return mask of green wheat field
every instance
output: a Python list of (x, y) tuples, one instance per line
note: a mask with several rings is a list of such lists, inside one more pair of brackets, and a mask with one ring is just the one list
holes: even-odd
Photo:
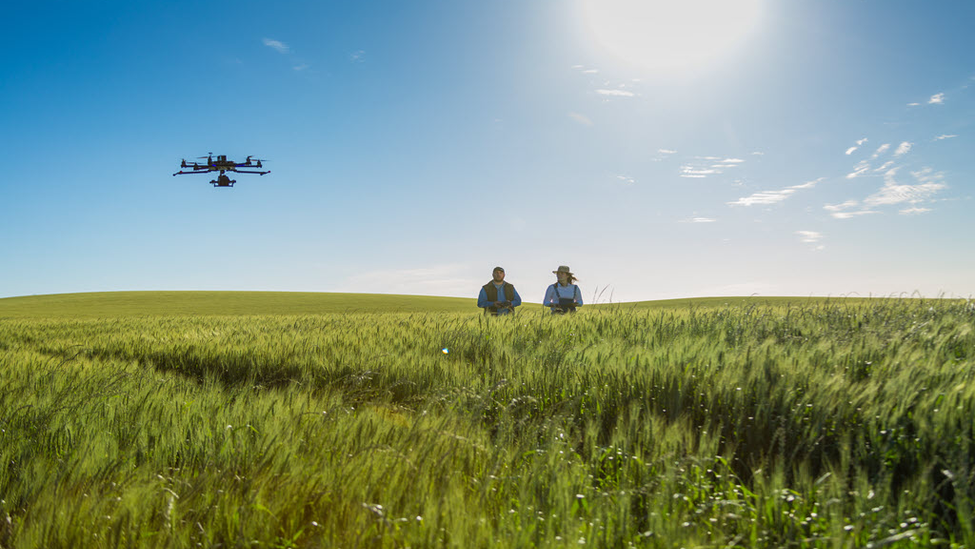
[(181, 292), (81, 294), (0, 299), (0, 548), (146, 547), (391, 547), (975, 547), (975, 301), (940, 299), (719, 298), (585, 307), (575, 316), (555, 317), (528, 303), (516, 317), (484, 318), (471, 299), (345, 294)]

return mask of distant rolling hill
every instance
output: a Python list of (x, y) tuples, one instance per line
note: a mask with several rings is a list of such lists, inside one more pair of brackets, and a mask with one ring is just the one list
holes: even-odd
[(113, 292), (64, 294), (16, 297), (0, 299), (0, 318), (34, 318), (49, 317), (102, 318), (107, 317), (205, 315), (301, 315), (331, 313), (427, 312), (477, 312), (475, 299), (439, 297), (372, 294), (280, 292), (159, 291), (155, 292)]
[[(479, 313), (473, 298), (371, 294), (289, 292), (188, 291), (157, 291), (153, 292), (116, 292), (59, 294), (4, 298), (0, 299), (0, 318), (93, 318), (147, 316), (214, 315), (302, 315), (332, 313), (437, 312), (462, 312)], [(817, 303), (829, 300), (863, 300), (858, 298), (788, 297), (710, 297), (700, 298), (589, 305), (587, 309), (617, 309), (625, 310), (653, 308), (717, 307), (726, 306), (803, 304)], [(538, 304), (525, 303), (521, 311), (541, 310)]]

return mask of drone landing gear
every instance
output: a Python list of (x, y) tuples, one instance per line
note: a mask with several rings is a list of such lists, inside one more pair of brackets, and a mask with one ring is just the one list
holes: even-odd
[(211, 180), (210, 183), (215, 187), (233, 187), (237, 180), (231, 180), (227, 175), (220, 174), (216, 180)]

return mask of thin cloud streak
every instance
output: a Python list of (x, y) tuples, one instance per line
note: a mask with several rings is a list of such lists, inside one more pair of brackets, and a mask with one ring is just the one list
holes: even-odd
[(567, 114), (571, 119), (583, 125), (591, 128), (594, 124), (592, 120), (586, 116), (579, 113), (571, 112)]
[(612, 89), (597, 89), (596, 92), (597, 94), (605, 96), (620, 97), (633, 97), (636, 95), (634, 93), (626, 90)]
[(838, 219), (849, 219), (865, 215), (879, 213), (875, 211), (867, 209), (860, 209), (852, 211), (845, 211), (855, 208), (859, 208), (860, 206), (859, 202), (855, 200), (849, 200), (840, 204), (832, 205), (828, 204), (824, 205), (823, 209), (830, 212), (831, 217)]
[[(727, 158), (711, 156), (696, 157), (680, 166), (680, 177), (685, 178), (704, 178), (709, 176), (723, 174), (725, 170), (740, 167), (746, 160), (735, 158)], [(663, 153), (668, 151), (660, 150), (659, 152)]]
[(845, 176), (848, 179), (853, 179), (868, 172), (870, 169), (870, 164), (866, 161), (861, 161), (855, 166), (853, 171)]
[(736, 201), (726, 203), (735, 206), (772, 205), (784, 201), (799, 190), (812, 188), (824, 179), (822, 178), (797, 185), (791, 186), (781, 190), (765, 191), (758, 192), (746, 197), (740, 198)]
[(286, 54), (290, 52), (290, 47), (284, 43), (280, 41), (268, 38), (264, 38), (262, 41), (264, 45), (269, 47), (279, 52), (279, 53)]
[(826, 249), (824, 245), (820, 243), (824, 237), (822, 233), (815, 231), (801, 230), (794, 233), (799, 236), (800, 242), (808, 244), (813, 244), (813, 250), (821, 250)]
[(866, 143), (869, 140), (866, 138), (861, 138), (863, 139), (857, 140), (855, 145), (848, 148), (845, 153), (846, 155), (850, 155), (854, 152), (859, 149), (859, 147)]

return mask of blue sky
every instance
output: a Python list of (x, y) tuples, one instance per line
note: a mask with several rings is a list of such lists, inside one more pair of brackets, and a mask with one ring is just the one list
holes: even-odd
[[(5, 6), (0, 65), (0, 145), (5, 164), (0, 180), (0, 296), (120, 290), (263, 290), (392, 293), (473, 297), (499, 264), (527, 301), (539, 302), (558, 265), (572, 266), (588, 301), (630, 301), (716, 295), (875, 295), (972, 296), (975, 292), (973, 193), (975, 134), (975, 3), (967, 1), (861, 0), (739, 1), (727, 12), (717, 0), (666, 2), (594, 0), (211, 2), (39, 2)], [(205, 175), (172, 176), (181, 161), (209, 153), (266, 158), (269, 176), (237, 175), (234, 189), (212, 189)]]

